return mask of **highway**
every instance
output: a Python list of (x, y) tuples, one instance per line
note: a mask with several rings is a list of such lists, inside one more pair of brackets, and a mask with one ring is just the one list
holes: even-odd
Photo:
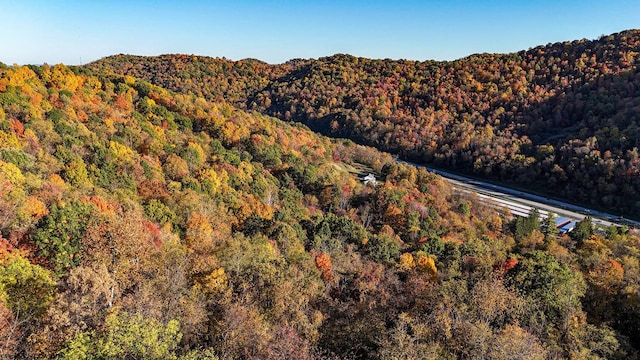
[(445, 178), (450, 181), (456, 190), (464, 192), (476, 192), (480, 198), (486, 201), (490, 205), (498, 209), (505, 207), (509, 208), (513, 215), (528, 216), (533, 208), (537, 208), (542, 217), (546, 217), (547, 212), (552, 212), (561, 217), (565, 217), (577, 220), (581, 220), (587, 216), (591, 216), (593, 224), (602, 227), (608, 227), (612, 225), (625, 225), (640, 228), (640, 222), (628, 219), (623, 219), (615, 215), (610, 214), (529, 193), (469, 178), (448, 172), (409, 162), (404, 162), (413, 166), (422, 167)]

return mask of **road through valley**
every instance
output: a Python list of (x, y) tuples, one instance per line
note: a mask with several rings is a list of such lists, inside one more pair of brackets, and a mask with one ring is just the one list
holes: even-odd
[(552, 212), (561, 217), (565, 217), (577, 220), (581, 220), (587, 216), (591, 216), (595, 225), (603, 227), (608, 227), (614, 224), (618, 225), (622, 224), (638, 228), (640, 226), (640, 222), (622, 218), (615, 215), (548, 198), (541, 196), (469, 178), (448, 172), (413, 163), (407, 163), (418, 167), (422, 167), (443, 177), (450, 181), (456, 190), (463, 192), (476, 192), (481, 199), (491, 205), (497, 208), (508, 208), (513, 215), (528, 216), (534, 208), (538, 209), (543, 217), (546, 217), (547, 212)]

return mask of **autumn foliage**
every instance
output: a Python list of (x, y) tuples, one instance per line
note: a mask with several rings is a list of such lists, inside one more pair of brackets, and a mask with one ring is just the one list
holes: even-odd
[(317, 268), (321, 271), (323, 280), (328, 281), (331, 279), (331, 275), (332, 267), (331, 260), (329, 256), (325, 253), (323, 252), (315, 256), (315, 264)]
[[(0, 358), (308, 359), (509, 358), (635, 358), (640, 350), (638, 292), (639, 236), (629, 228), (592, 229), (586, 221), (573, 237), (555, 237), (536, 220), (508, 218), (475, 198), (462, 196), (436, 174), (394, 160), (391, 155), (347, 140), (330, 140), (302, 126), (239, 108), (246, 107), (313, 124), (329, 123), (336, 134), (354, 124), (354, 139), (366, 132), (374, 144), (412, 154), (432, 152), (437, 161), (466, 164), (479, 146), (494, 159), (535, 167), (520, 151), (538, 151), (542, 166), (555, 167), (541, 155), (586, 153), (598, 164), (593, 144), (562, 149), (533, 147), (503, 120), (521, 110), (514, 99), (533, 99), (549, 89), (530, 89), (533, 81), (512, 76), (528, 69), (527, 52), (497, 65), (480, 65), (482, 56), (450, 63), (389, 62), (340, 56), (314, 61), (300, 60), (274, 66), (255, 61), (212, 60), (180, 54), (146, 59), (163, 64), (156, 80), (170, 90), (150, 83), (132, 73), (146, 68), (132, 56), (115, 57), (133, 71), (128, 77), (99, 66), (0, 66)], [(484, 109), (463, 122), (475, 102), (468, 95), (495, 100), (504, 110)], [(607, 74), (632, 67), (636, 59), (625, 54), (625, 63), (609, 63)], [(434, 94), (426, 75), (439, 72), (442, 83)], [(563, 81), (556, 59), (539, 72), (552, 71)], [(361, 178), (372, 172), (378, 185), (365, 185)], [(458, 142), (447, 150), (443, 139), (449, 134)], [(405, 72), (413, 68), (423, 73), (413, 81)], [(318, 90), (303, 85), (305, 79), (317, 79)], [(613, 170), (622, 155), (612, 151)], [(598, 68), (587, 57), (584, 68)], [(491, 134), (499, 140), (481, 145)], [(197, 81), (200, 76), (212, 76), (211, 82)], [(342, 83), (340, 92), (326, 84)], [(248, 105), (246, 94), (257, 91)], [(194, 81), (175, 78), (177, 72)], [(191, 64), (207, 64), (195, 71)], [(553, 46), (531, 51), (552, 51)]]
[[(297, 60), (278, 65), (271, 65), (252, 59), (237, 61), (180, 55), (165, 55), (157, 57), (113, 56), (88, 65), (94, 69), (139, 77), (175, 91), (200, 95), (215, 101), (223, 99), (239, 107), (262, 112), (282, 119), (301, 122), (328, 135), (347, 138), (392, 152), (408, 160), (423, 162), (521, 186), (573, 201), (595, 205), (638, 216), (640, 196), (638, 142), (639, 134), (637, 94), (640, 30), (630, 30), (592, 40), (586, 39), (550, 44), (508, 54), (476, 54), (454, 61), (424, 61), (367, 59), (341, 54), (315, 59)], [(237, 142), (243, 131), (231, 122), (222, 125), (229, 141)]]

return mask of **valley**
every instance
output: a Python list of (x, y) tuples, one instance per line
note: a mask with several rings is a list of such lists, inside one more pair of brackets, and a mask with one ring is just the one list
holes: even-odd
[(451, 169), (480, 178), (512, 184), (516, 187), (547, 193), (552, 197), (604, 209), (636, 219), (640, 216), (640, 157), (638, 153), (640, 134), (639, 71), (637, 66), (640, 40), (638, 30), (630, 30), (590, 40), (585, 39), (549, 44), (509, 54), (476, 54), (454, 61), (422, 61), (367, 59), (341, 54), (315, 59), (303, 59), (272, 65), (253, 59), (233, 61), (227, 59), (171, 55), (148, 57), (125, 55), (108, 57), (87, 65), (91, 69), (142, 78), (171, 90), (193, 94), (211, 100), (225, 100), (240, 108), (265, 113), (284, 120), (304, 123), (312, 129), (328, 136), (345, 138), (395, 154), (404, 159), (421, 163), (432, 163), (442, 169)]
[[(640, 30), (629, 30), (597, 38), (558, 42), (508, 54), (477, 54), (453, 61), (380, 60), (341, 54), (315, 59), (298, 59), (275, 65), (252, 59), (241, 60), (177, 54), (154, 56), (114, 55), (82, 66), (0, 64), (0, 358), (33, 359), (172, 359), (176, 360), (321, 359), (631, 359), (640, 357), (640, 236), (636, 230), (640, 204)], [(435, 163), (438, 170), (413, 164)]]

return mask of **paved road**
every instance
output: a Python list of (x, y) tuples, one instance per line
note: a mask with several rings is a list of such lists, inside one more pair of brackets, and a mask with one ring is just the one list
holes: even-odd
[(618, 216), (606, 213), (529, 193), (469, 178), (448, 172), (413, 163), (405, 162), (415, 166), (424, 167), (428, 170), (442, 176), (450, 181), (456, 189), (477, 192), (479, 196), (489, 202), (493, 202), (499, 207), (507, 206), (511, 211), (513, 215), (527, 216), (533, 208), (537, 208), (544, 217), (550, 211), (555, 213), (559, 216), (580, 220), (587, 216), (591, 216), (594, 224), (605, 227), (608, 227), (614, 224), (640, 227), (640, 222), (627, 219), (622, 219)]

